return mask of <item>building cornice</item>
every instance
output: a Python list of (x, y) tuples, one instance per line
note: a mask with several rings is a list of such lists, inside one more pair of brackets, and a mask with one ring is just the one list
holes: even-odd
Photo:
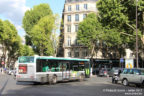
[(95, 2), (99, 0), (65, 0), (65, 4), (74, 3), (87, 2)]
[(81, 11), (71, 11), (63, 12), (63, 14), (75, 14), (86, 13), (95, 12), (96, 14), (97, 11), (88, 10), (85, 10)]

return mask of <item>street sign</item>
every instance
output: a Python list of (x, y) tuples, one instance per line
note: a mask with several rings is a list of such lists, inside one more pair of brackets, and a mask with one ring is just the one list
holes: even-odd
[(124, 59), (122, 58), (120, 58), (120, 63), (123, 63), (124, 61)]
[(4, 65), (4, 61), (2, 61), (1, 64)]

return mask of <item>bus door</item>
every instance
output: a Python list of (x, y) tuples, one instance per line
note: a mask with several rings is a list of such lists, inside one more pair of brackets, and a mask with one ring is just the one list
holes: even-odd
[(90, 63), (89, 62), (85, 62), (85, 77), (88, 78), (90, 77)]
[(74, 79), (78, 79), (79, 75), (79, 62), (78, 61), (74, 61), (72, 64), (72, 69), (71, 78)]
[(65, 79), (68, 80), (70, 79), (70, 63), (68, 62), (64, 62), (66, 63), (62, 63), (62, 79), (65, 80)]

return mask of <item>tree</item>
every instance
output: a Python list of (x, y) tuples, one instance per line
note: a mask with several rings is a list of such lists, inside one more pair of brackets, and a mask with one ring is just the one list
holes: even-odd
[(6, 58), (8, 57), (6, 57), (10, 49), (11, 50), (12, 49), (12, 45), (16, 40), (16, 38), (15, 38), (17, 35), (17, 31), (14, 25), (12, 24), (7, 20), (5, 21), (1, 21), (3, 31), (2, 29), (0, 35), (1, 38), (0, 39), (2, 47), (4, 61), (6, 65)]
[(55, 46), (53, 46), (53, 41), (52, 43), (53, 36), (52, 32), (58, 28), (54, 25), (56, 25), (57, 16), (58, 15), (54, 16), (48, 4), (39, 4), (41, 5), (33, 6), (35, 7), (25, 13), (25, 15), (23, 19), (23, 27), (25, 30), (27, 34), (26, 37), (26, 43), (27, 45), (31, 45), (35, 52), (38, 54), (43, 56), (44, 55), (53, 55), (54, 53)]
[(18, 59), (19, 55), (17, 55), (18, 53), (19, 48), (20, 49), (21, 40), (20, 36), (17, 35), (15, 38), (17, 39), (12, 43), (8, 46), (11, 46), (9, 50), (8, 49), (7, 57), (8, 55), (7, 62), (8, 66), (13, 63), (10, 62), (13, 62), (14, 65), (17, 59)]
[(59, 28), (60, 22), (60, 18), (58, 14), (57, 14), (53, 17), (55, 17), (55, 23), (52, 34), (51, 35), (52, 44), (54, 49), (54, 56), (57, 56), (58, 55), (59, 41), (59, 37), (61, 36), (58, 36), (57, 32), (56, 34), (56, 30)]
[(109, 26), (103, 27), (101, 22), (101, 18), (97, 15), (94, 13), (92, 13), (88, 15), (86, 19), (80, 23), (79, 28), (78, 35), (79, 43), (85, 45), (83, 46), (87, 46), (91, 51), (91, 57), (92, 59), (94, 55), (97, 55), (97, 52), (100, 51), (102, 52), (104, 57), (109, 57), (109, 55), (107, 55), (113, 51), (114, 50), (109, 50), (107, 49), (111, 49), (109, 48), (114, 49), (113, 47), (117, 47), (115, 46), (122, 44), (122, 41), (120, 37), (120, 33), (118, 33), (118, 30), (116, 28), (110, 29)]
[(20, 50), (21, 41), (20, 36), (19, 37), (16, 29), (15, 26), (8, 21), (9, 20), (4, 21), (0, 20), (0, 24), (1, 24), (0, 28), (1, 32), (0, 30), (0, 35), (1, 39), (0, 37), (0, 42), (2, 46), (3, 58), (4, 63), (5, 61), (5, 67), (9, 67), (12, 63), (13, 61), (13, 65), (15, 63), (19, 55), (18, 54), (18, 50)]
[[(101, 19), (101, 21), (100, 21), (103, 26), (103, 28), (108, 29), (106, 32), (107, 32), (112, 29), (113, 30), (118, 34), (119, 34), (121, 39), (119, 39), (121, 43), (120, 43), (117, 45), (110, 48), (112, 48), (114, 47), (118, 49), (117, 51), (121, 52), (120, 51), (119, 49), (124, 50), (125, 48), (129, 48), (134, 51), (135, 49), (135, 37), (136, 33), (135, 28), (136, 28), (135, 26), (136, 18), (135, 20), (136, 6), (136, 0), (100, 0), (97, 2), (97, 6), (99, 13), (99, 15)], [(138, 3), (138, 22), (139, 28), (138, 26), (139, 32), (139, 41), (141, 41), (140, 39), (140, 35), (141, 37), (143, 27), (142, 27), (144, 23), (143, 22), (142, 14), (144, 10), (144, 2), (143, 0), (139, 0)]]
[[(98, 18), (95, 13), (92, 13), (88, 15), (87, 18), (86, 18), (79, 24), (79, 28), (77, 38), (78, 38), (78, 42), (83, 45), (88, 47), (91, 51), (91, 58), (93, 58), (95, 52), (96, 52), (95, 48), (97, 47), (98, 42), (102, 42), (103, 38), (102, 38), (104, 34), (103, 32), (104, 32), (101, 24), (98, 19)], [(98, 49), (97, 50), (98, 52)]]
[(36, 6), (35, 6), (31, 9), (27, 11), (26, 12), (24, 17), (23, 18), (23, 27), (26, 33), (26, 44), (28, 45), (32, 45), (31, 38), (31, 33), (32, 29), (34, 26), (35, 25), (39, 22), (40, 19), (48, 15), (52, 15), (52, 12), (48, 4), (41, 4)]
[(32, 42), (34, 46), (35, 50), (38, 50), (38, 54), (42, 56), (45, 55), (53, 55), (54, 51), (54, 50), (51, 38), (52, 34), (52, 31), (54, 27), (54, 23), (55, 19), (53, 16), (46, 16), (42, 18), (41, 18), (39, 22), (34, 26), (31, 32), (31, 35), (30, 35), (32, 39)]
[(31, 47), (30, 49), (28, 46), (24, 45), (21, 44), (21, 39), (17, 32), (17, 31), (14, 25), (12, 24), (7, 20), (4, 21), (0, 20), (0, 44), (2, 45), (3, 59), (4, 63), (5, 61), (5, 67), (9, 67), (11, 63), (12, 64), (16, 64), (15, 63), (19, 56), (27, 56), (34, 55), (34, 53)]

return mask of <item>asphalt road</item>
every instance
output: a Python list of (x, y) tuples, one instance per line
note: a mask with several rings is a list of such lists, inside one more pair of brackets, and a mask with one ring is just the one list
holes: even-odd
[(144, 94), (144, 88), (140, 88), (133, 86), (135, 85), (128, 86), (124, 86), (120, 84), (112, 84), (111, 82), (111, 78), (103, 77), (97, 77), (95, 76), (85, 80), (86, 81), (81, 82), (77, 81), (65, 82), (60, 82), (55, 85), (44, 84), (42, 85), (35, 85), (32, 83), (22, 82), (18, 83), (14, 80), (12, 76), (6, 75), (0, 75), (0, 96), (143, 96)]

